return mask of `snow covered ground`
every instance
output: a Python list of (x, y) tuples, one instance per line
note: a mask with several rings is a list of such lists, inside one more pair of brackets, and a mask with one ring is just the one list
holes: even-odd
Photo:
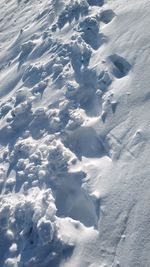
[(0, 0), (0, 7), (0, 267), (150, 267), (150, 206), (150, 169), (149, 165), (150, 141), (150, 39), (150, 5), (148, 0), (50, 0)]

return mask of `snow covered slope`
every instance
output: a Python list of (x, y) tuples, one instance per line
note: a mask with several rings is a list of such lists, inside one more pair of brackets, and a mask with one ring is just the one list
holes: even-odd
[(149, 158), (150, 146), (150, 45), (149, 18), (150, 6), (148, 0), (106, 0), (0, 0), (0, 7), (0, 267), (150, 267), (150, 252), (150, 212), (149, 208), (150, 196)]

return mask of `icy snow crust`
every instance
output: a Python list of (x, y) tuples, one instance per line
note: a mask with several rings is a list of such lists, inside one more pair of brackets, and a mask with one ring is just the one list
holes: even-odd
[(138, 267), (150, 267), (150, 240), (149, 229), (150, 217), (149, 206), (150, 196), (149, 192), (150, 182), (149, 176), (150, 126), (150, 118), (149, 114), (150, 104), (150, 58), (149, 54), (150, 48), (149, 15), (150, 9), (149, 0), (132, 0), (128, 1), (114, 0), (78, 0), (74, 1), (52, 0), (0, 0), (0, 194), (0, 267)]

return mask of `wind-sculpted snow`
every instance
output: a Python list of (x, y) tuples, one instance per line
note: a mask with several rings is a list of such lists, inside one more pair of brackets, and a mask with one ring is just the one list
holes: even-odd
[[(149, 132), (148, 116), (149, 104), (149, 59), (148, 48), (149, 36), (141, 28), (139, 18), (148, 25), (149, 11), (143, 17), (144, 11), (149, 10), (144, 0), (142, 6), (139, 0), (136, 8), (133, 0), (124, 5), (120, 0), (111, 1), (95, 0), (76, 0), (72, 1), (54, 0), (33, 1), (27, 0), (3, 0), (0, 4), (0, 194), (0, 267), (116, 267), (149, 266), (139, 240), (137, 243), (137, 236), (141, 237), (143, 233), (140, 223), (149, 219), (149, 215), (143, 215), (142, 220), (138, 214), (148, 200), (147, 188), (149, 188), (147, 163)], [(144, 231), (144, 242), (148, 244), (146, 250), (150, 247)], [(137, 233), (138, 225), (140, 229), (139, 236)], [(141, 200), (144, 194), (146, 201)], [(141, 259), (138, 251), (142, 251)], [(135, 10), (135, 14), (130, 11)]]

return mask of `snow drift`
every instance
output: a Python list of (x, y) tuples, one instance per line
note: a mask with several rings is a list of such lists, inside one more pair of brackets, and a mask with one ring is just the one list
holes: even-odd
[(74, 1), (52, 0), (2, 0), (0, 4), (0, 194), (0, 267), (7, 267), (118, 267), (145, 267), (150, 265), (149, 252), (150, 247), (149, 228), (150, 215), (149, 210), (149, 146), (150, 129), (149, 110), (150, 106), (149, 73), (150, 64), (149, 49), (150, 35), (148, 29), (150, 20), (149, 15), (150, 8), (147, 0), (129, 1), (123, 2), (119, 0), (80, 0)]

